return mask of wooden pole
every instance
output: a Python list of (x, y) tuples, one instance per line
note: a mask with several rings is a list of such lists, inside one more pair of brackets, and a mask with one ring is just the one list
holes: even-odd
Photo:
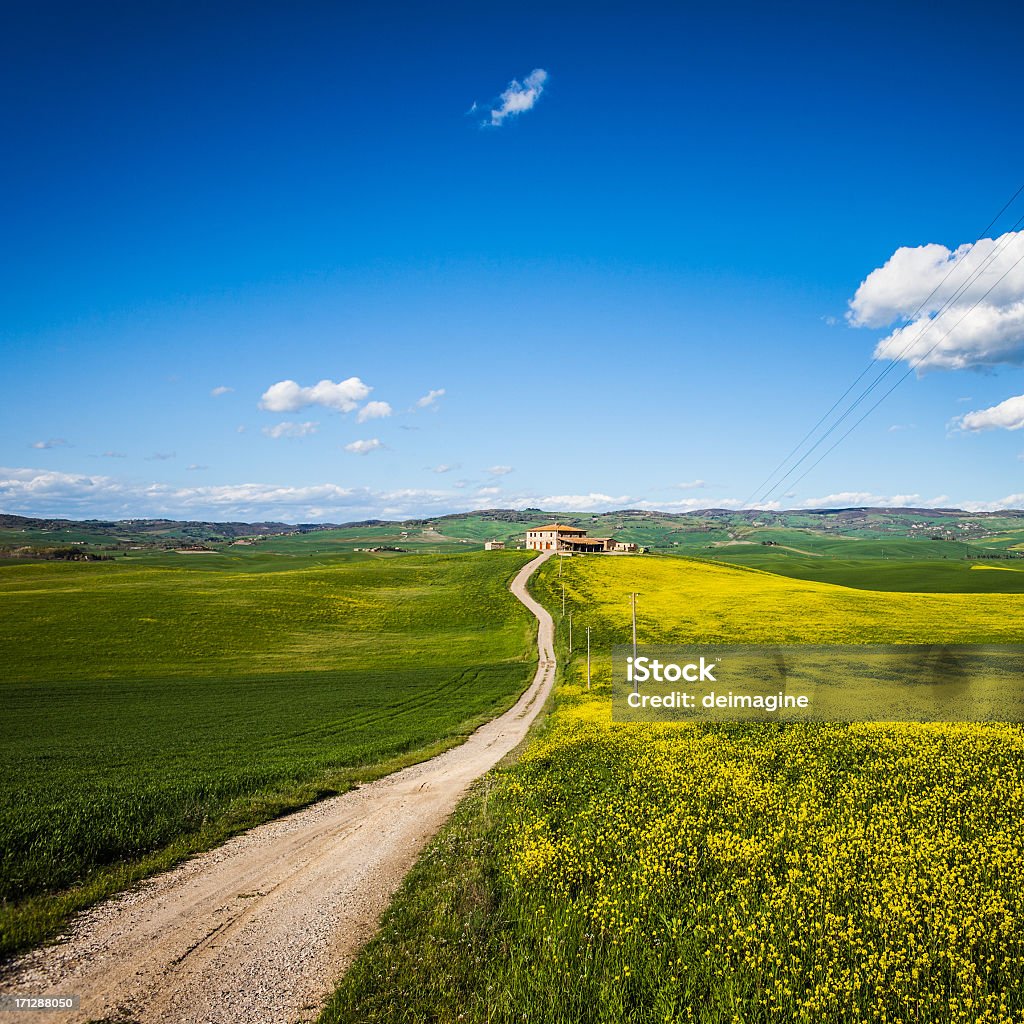
[[(631, 595), (632, 625), (632, 642), (633, 664), (636, 665), (637, 649), (636, 616), (636, 599), (637, 595), (634, 591)], [(638, 692), (638, 681), (634, 680), (634, 692)]]
[(590, 691), (591, 679), (591, 628), (588, 624), (586, 628), (587, 638), (587, 690)]

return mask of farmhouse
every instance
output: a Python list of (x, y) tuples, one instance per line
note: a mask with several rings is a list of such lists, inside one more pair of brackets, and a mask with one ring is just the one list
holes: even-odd
[(484, 545), (485, 550), (489, 551), (494, 550), (505, 550), (505, 541), (490, 540), (492, 541), (486, 541)]
[(612, 538), (588, 538), (586, 530), (555, 523), (528, 530), (526, 534), (526, 547), (531, 550), (588, 553), (614, 550), (615, 543)]

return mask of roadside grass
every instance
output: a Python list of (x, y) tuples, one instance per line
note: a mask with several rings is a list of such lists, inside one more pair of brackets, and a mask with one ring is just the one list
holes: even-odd
[(505, 589), (527, 554), (507, 552), (345, 561), (329, 566), (248, 573), (110, 564), (25, 564), (0, 567), (0, 652), (4, 667), (0, 690), (5, 706), (0, 732), (0, 956), (54, 935), (74, 910), (262, 821), (438, 753), (514, 702), (531, 678), (536, 659), (531, 616)]
[(893, 1024), (1018, 1023), (1024, 1008), (1024, 729), (1002, 724), (613, 725), (609, 716), (610, 647), (628, 640), (630, 590), (641, 592), (640, 640), (888, 642), (1020, 640), (1024, 599), (1012, 596), (869, 593), (678, 559), (586, 558), (544, 567), (534, 590), (558, 617), (563, 582), (576, 629), (589, 623), (595, 643), (594, 688), (587, 693), (580, 641), (562, 673), (552, 713), (518, 760), (501, 765), (476, 787), (426, 852), (321, 1018), (321, 1024), (465, 1021), (492, 1024), (653, 1024), (657, 1021), (759, 1024), (889, 1021)]

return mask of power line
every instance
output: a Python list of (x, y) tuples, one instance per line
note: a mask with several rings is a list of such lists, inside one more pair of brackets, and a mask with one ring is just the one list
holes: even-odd
[(1015, 267), (1024, 261), (1023, 253), (972, 306), (915, 364), (910, 366), (874, 404), (808, 468), (793, 483), (793, 487), (805, 478), (816, 466), (863, 422), (885, 399), (908, 376), (936, 349), (943, 339), (949, 335), (981, 302)]
[[(921, 341), (940, 320), (941, 316), (960, 298), (970, 285), (974, 283), (1009, 243), (1004, 241), (1001, 247), (995, 247), (971, 274), (943, 304), (925, 328), (896, 355), (891, 357), (889, 362), (863, 392), (859, 395), (785, 474), (762, 495), (760, 501), (765, 502), (788, 478), (871, 393), (888, 376), (910, 351), (913, 346)], [(1024, 215), (1011, 227), (1011, 233), (1024, 224)], [(935, 350), (938, 343), (927, 351), (926, 356)], [(940, 338), (940, 342), (951, 332), (947, 332)], [(921, 365), (924, 357), (916, 365)]]
[[(760, 502), (765, 502), (807, 458), (870, 394), (915, 345), (919, 343), (931, 328), (964, 292), (987, 268), (1007, 244), (1005, 238), (1001, 244), (997, 244), (968, 277), (938, 309), (926, 328), (917, 334), (898, 355), (894, 356), (882, 371), (829, 428), (790, 468), (763, 493)], [(855, 389), (875, 365), (876, 360), (871, 360), (854, 380), (784, 458), (779, 462), (743, 503), (744, 507), (749, 507), (752, 501), (777, 475)], [(966, 264), (966, 260), (952, 263), (943, 277), (924, 300), (920, 302), (906, 326), (899, 329), (897, 336), (913, 323), (954, 272)], [(995, 216), (978, 235), (983, 238), (1024, 190), (1023, 183), (1006, 202)], [(1007, 234), (1024, 224), (1022, 216)]]

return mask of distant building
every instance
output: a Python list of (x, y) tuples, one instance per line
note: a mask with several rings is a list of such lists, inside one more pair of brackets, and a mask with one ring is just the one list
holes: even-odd
[(636, 543), (626, 542), (614, 542), (613, 549), (615, 552), (636, 553), (639, 551), (639, 547)]
[(505, 542), (503, 541), (492, 540), (485, 542), (484, 547), (486, 551), (497, 550), (505, 550)]
[(526, 534), (526, 548), (541, 551), (574, 552), (585, 553), (611, 551), (615, 543), (612, 538), (588, 538), (586, 530), (555, 523), (528, 530)]

